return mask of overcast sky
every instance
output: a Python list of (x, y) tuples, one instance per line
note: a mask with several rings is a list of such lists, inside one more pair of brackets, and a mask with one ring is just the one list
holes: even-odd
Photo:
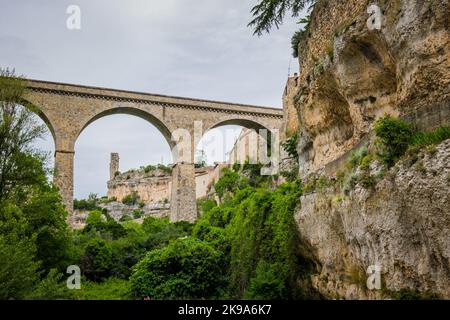
[[(297, 19), (288, 19), (280, 29), (258, 38), (247, 25), (251, 18), (250, 10), (257, 0), (83, 0), (79, 1), (51, 0), (0, 0), (0, 67), (16, 68), (16, 74), (22, 74), (29, 78), (171, 95), (279, 107), (290, 64), (292, 73), (298, 69), (297, 62), (291, 58), (290, 39), (294, 31), (298, 29)], [(84, 198), (91, 192), (105, 195), (109, 169), (109, 153), (119, 151), (121, 159), (121, 171), (147, 164), (171, 161), (169, 147), (160, 133), (150, 124), (141, 119), (126, 115), (115, 115), (100, 119), (89, 126), (78, 139), (75, 150), (75, 197)], [(69, 5), (78, 5), (81, 10), (81, 30), (70, 30), (65, 26), (69, 16), (66, 12)], [(48, 136), (36, 144), (40, 148), (53, 153), (54, 148), (52, 138)], [(229, 132), (227, 138), (226, 150), (231, 147), (233, 138), (236, 134)], [(207, 161), (220, 160), (221, 155), (207, 155)]]

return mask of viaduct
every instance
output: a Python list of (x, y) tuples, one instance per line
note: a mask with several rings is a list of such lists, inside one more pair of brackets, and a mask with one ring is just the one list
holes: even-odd
[(201, 124), (200, 132), (204, 133), (213, 128), (225, 125), (238, 125), (252, 129), (266, 129), (270, 132), (283, 129), (283, 110), (274, 108), (169, 96), (60, 83), (32, 80), (28, 80), (27, 89), (23, 104), (31, 108), (44, 120), (52, 134), (55, 145), (55, 164), (54, 181), (69, 212), (73, 212), (73, 184), (75, 143), (78, 137), (88, 125), (100, 118), (113, 114), (128, 114), (140, 117), (154, 125), (163, 135), (172, 150), (174, 160), (171, 205), (171, 221), (194, 221), (197, 217), (195, 190), (195, 176), (194, 163), (195, 147), (201, 137), (197, 133)]

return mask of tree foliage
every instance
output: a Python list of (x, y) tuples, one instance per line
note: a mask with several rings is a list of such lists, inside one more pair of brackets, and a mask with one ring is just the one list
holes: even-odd
[(25, 92), (25, 82), (22, 78), (15, 77), (13, 72), (0, 69), (0, 200), (7, 198), (12, 191), (25, 192), (24, 187), (31, 185), (40, 184), (45, 181), (45, 176), (43, 168), (40, 164), (43, 159), (42, 155), (35, 152), (31, 147), (31, 143), (42, 136), (45, 128), (38, 125), (32, 112), (21, 106), (23, 96)]
[(23, 107), (23, 97), (26, 85), (25, 80), (19, 77), (15, 77), (14, 73), (7, 70), (0, 70), (0, 255), (0, 298), (27, 298), (33, 290), (41, 290), (45, 285), (43, 276), (48, 275), (51, 269), (56, 268), (62, 270), (68, 265), (71, 253), (70, 236), (66, 221), (67, 214), (63, 205), (58, 191), (48, 180), (45, 155), (33, 149), (31, 144), (44, 133), (44, 127), (38, 125), (31, 106)]
[(376, 121), (374, 128), (376, 135), (381, 146), (379, 154), (381, 158), (388, 166), (392, 166), (398, 158), (402, 156), (407, 150), (415, 130), (410, 124), (403, 120), (393, 118), (389, 116), (385, 116)]
[(154, 299), (210, 299), (220, 296), (220, 288), (224, 287), (223, 269), (223, 256), (221, 252), (215, 249), (209, 243), (193, 238), (173, 240), (167, 247), (149, 252), (144, 259), (135, 266), (133, 274), (130, 279), (131, 287), (135, 296), (140, 298), (147, 297)]
[(281, 25), (286, 14), (290, 12), (293, 17), (297, 17), (306, 6), (315, 2), (314, 0), (259, 0), (259, 3), (253, 7), (251, 11), (253, 18), (247, 26), (254, 28), (254, 34), (259, 36), (265, 33), (269, 33), (274, 26), (278, 29), (280, 25)]

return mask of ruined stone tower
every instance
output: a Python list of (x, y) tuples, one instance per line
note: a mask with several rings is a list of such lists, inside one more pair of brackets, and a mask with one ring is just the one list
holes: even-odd
[(119, 154), (117, 153), (111, 153), (110, 164), (110, 180), (114, 179), (115, 176), (118, 171), (119, 173)]

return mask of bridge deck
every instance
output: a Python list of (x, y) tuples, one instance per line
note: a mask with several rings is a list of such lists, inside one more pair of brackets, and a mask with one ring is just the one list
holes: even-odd
[(258, 106), (245, 104), (231, 103), (227, 102), (210, 100), (189, 98), (139, 92), (98, 87), (45, 81), (31, 79), (27, 81), (27, 86), (30, 90), (37, 91), (50, 92), (58, 94), (86, 96), (109, 100), (127, 101), (158, 104), (170, 106), (171, 105), (212, 109), (227, 110), (248, 113), (252, 113), (281, 118), (283, 117), (283, 110), (278, 108)]

